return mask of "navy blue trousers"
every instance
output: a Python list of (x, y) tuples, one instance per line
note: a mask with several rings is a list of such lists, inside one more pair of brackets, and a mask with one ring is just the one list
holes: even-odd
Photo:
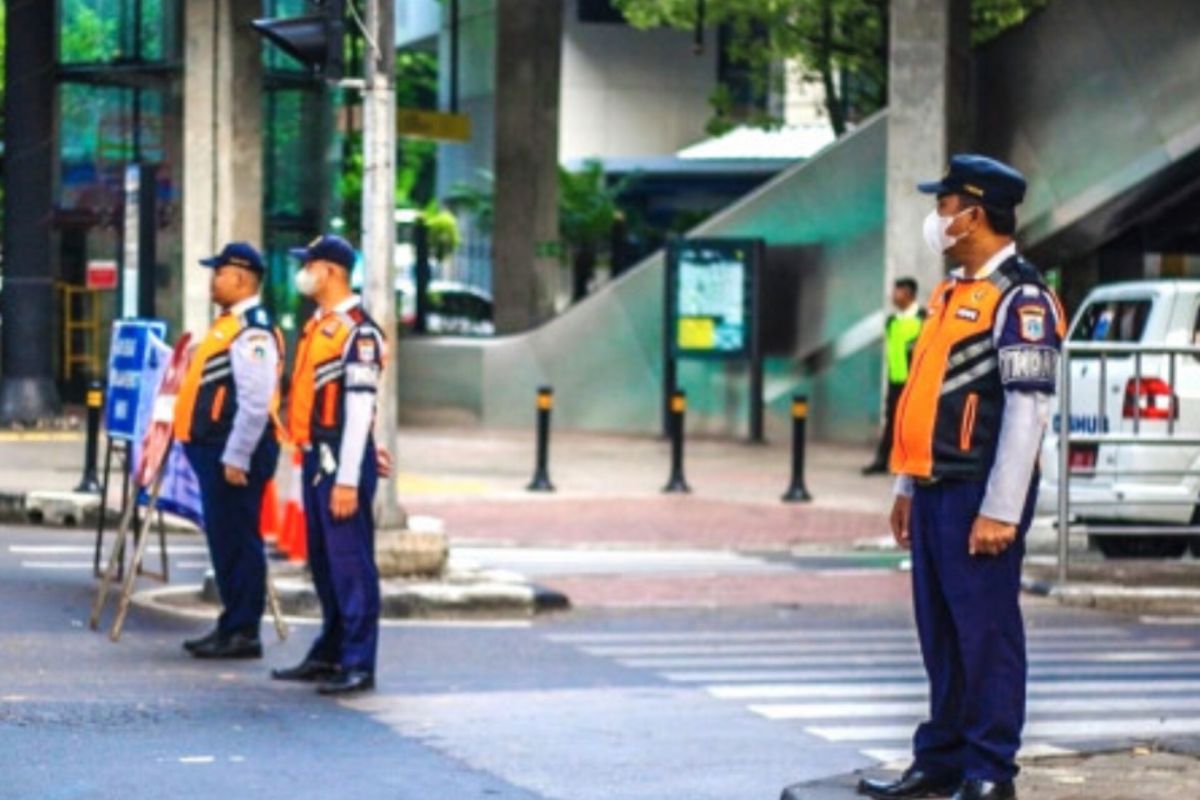
[[(344, 520), (334, 520), (330, 512), (330, 500), (337, 476), (321, 472), (318, 445), (306, 452), (303, 459), (304, 503), (306, 518), (309, 564), (322, 609), (323, 628), (310, 649), (307, 659), (341, 665), (344, 669), (374, 672), (377, 658), (380, 606), (379, 576), (374, 557), (374, 522), (372, 505), (377, 485), (376, 455), (373, 443), (369, 443), (364, 454), (358, 489), (358, 508), (355, 514)], [(333, 453), (337, 455), (338, 447), (332, 446)]]
[(914, 605), (924, 664), (930, 682), (930, 718), (917, 729), (914, 739), (915, 764), (928, 771), (957, 778), (1005, 781), (1017, 775), (1015, 762), (1025, 718), (1027, 668), (1023, 619), (1019, 604), (1020, 578), (1025, 536), (1031, 522), (1036, 496), (1036, 479), (1030, 491), (1015, 543), (998, 556), (970, 556), (968, 550), (970, 532), (987, 488), (984, 481), (947, 481), (915, 490), (910, 524)]
[(205, 531), (217, 585), (223, 608), (216, 628), (224, 636), (239, 632), (257, 637), (264, 609), (266, 585), (266, 562), (260, 527), (262, 498), (266, 483), (274, 474), (280, 447), (269, 433), (257, 447), (251, 459), (247, 486), (236, 486), (226, 481), (221, 461), (224, 445), (186, 444), (185, 452), (198, 480), (204, 509)]

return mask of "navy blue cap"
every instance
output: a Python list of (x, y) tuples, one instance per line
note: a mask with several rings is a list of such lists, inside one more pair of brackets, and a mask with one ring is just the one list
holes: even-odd
[(293, 248), (289, 250), (289, 254), (304, 263), (317, 260), (329, 261), (337, 264), (348, 270), (352, 270), (356, 260), (356, 254), (354, 249), (346, 239), (333, 234), (325, 234), (310, 242), (308, 246), (301, 248)]
[(265, 273), (265, 265), (261, 255), (256, 248), (245, 242), (231, 242), (226, 245), (219, 254), (199, 261), (202, 266), (214, 268), (227, 265), (238, 266), (260, 274)]
[(947, 194), (959, 194), (977, 198), (984, 206), (1002, 210), (1009, 210), (1020, 204), (1024, 199), (1027, 183), (1025, 177), (1015, 169), (1001, 162), (981, 155), (959, 154), (951, 157), (949, 170), (941, 180), (917, 184), (921, 193), (940, 195)]

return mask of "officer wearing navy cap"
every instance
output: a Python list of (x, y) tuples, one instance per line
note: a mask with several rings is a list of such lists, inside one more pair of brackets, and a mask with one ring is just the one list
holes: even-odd
[(911, 549), (914, 610), (931, 696), (930, 717), (914, 733), (914, 762), (897, 781), (862, 780), (859, 792), (877, 798), (953, 797), (957, 800), (1008, 800), (1017, 797), (1013, 782), (1025, 711), (1026, 665), (1024, 629), (1019, 603), (1021, 563), (1036, 496), (1038, 455), (1056, 385), (1058, 357), (1066, 322), (1065, 313), (1036, 268), (1016, 252), (1016, 209), (1027, 191), (1024, 176), (1006, 164), (980, 155), (956, 155), (945, 177), (916, 187), (938, 202), (924, 223), (924, 238), (935, 255), (951, 259), (958, 267), (934, 290), (925, 325), (914, 350), (912, 372), (897, 409), (891, 467), (898, 477), (890, 526), (899, 545)]
[(284, 343), (268, 312), (261, 306), (260, 289), (265, 269), (261, 256), (252, 245), (236, 241), (199, 264), (212, 269), (211, 298), (222, 311), (196, 349), (176, 400), (174, 427), (199, 482), (204, 512), (205, 532), (223, 610), (214, 629), (206, 636), (184, 642), (184, 648), (197, 658), (259, 658), (262, 654), (259, 632), (266, 590), (266, 563), (260, 528), (261, 504), (266, 483), (274, 473), (279, 450), (274, 422), (279, 402), (279, 381)]
[(374, 523), (372, 505), (380, 472), (372, 434), (378, 386), (385, 358), (385, 337), (351, 289), (351, 273), (357, 256), (350, 244), (338, 236), (326, 235), (291, 253), (303, 264), (295, 279), (298, 291), (316, 301), (318, 308), (305, 327), (297, 351), (288, 404), (289, 441), (303, 450), (303, 482), (310, 568), (322, 609), (323, 626), (304, 660), (293, 668), (273, 670), (274, 679), (317, 683), (321, 694), (342, 695), (374, 688), (380, 608), (379, 577), (374, 558)]

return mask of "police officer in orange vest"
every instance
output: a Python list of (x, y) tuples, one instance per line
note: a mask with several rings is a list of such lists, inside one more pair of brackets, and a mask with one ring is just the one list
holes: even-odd
[(1058, 358), (1066, 323), (1064, 311), (1036, 268), (1017, 253), (1015, 207), (1023, 200), (1027, 181), (1014, 168), (977, 155), (955, 155), (944, 178), (917, 187), (938, 201), (925, 223), (924, 238), (937, 256), (947, 255), (960, 266), (934, 290), (925, 325), (914, 350), (912, 373), (899, 403), (891, 467), (898, 476), (891, 525), (898, 544), (911, 548), (915, 617), (931, 690), (930, 718), (915, 731), (913, 764), (897, 781), (861, 781), (859, 791), (874, 798), (952, 797), (956, 800), (1008, 800), (1017, 797), (1013, 782), (1025, 713), (1026, 663), (1024, 628), (1019, 602), (1021, 563), (1036, 496), (1038, 455), (1056, 385)]
[(195, 351), (175, 405), (175, 438), (185, 444), (185, 452), (197, 477), (202, 495), (206, 536), (223, 609), (215, 629), (206, 636), (185, 642), (184, 648), (197, 658), (261, 658), (259, 631), (266, 591), (266, 561), (260, 531), (260, 514), (264, 488), (275, 469), (279, 449), (273, 419), (278, 406), (278, 389), (284, 344), (267, 311), (262, 307), (259, 293), (265, 269), (259, 251), (245, 242), (227, 244), (220, 254), (199, 263), (212, 269), (211, 298), (222, 311)]
[(350, 276), (355, 260), (355, 250), (342, 238), (328, 234), (291, 253), (304, 263), (296, 278), (298, 291), (314, 299), (319, 307), (305, 327), (297, 352), (288, 405), (288, 427), (292, 443), (304, 449), (303, 476), (310, 567), (324, 616), (322, 630), (303, 661), (295, 667), (272, 671), (274, 679), (315, 682), (321, 694), (336, 695), (365, 691), (374, 688), (380, 608), (379, 577), (374, 558), (374, 523), (372, 505), (379, 473), (372, 434), (377, 391), (385, 357), (385, 337), (351, 289)]

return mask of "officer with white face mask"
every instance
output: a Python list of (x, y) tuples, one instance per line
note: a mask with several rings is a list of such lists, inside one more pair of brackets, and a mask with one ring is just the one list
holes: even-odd
[(1024, 198), (1026, 180), (1013, 168), (984, 156), (957, 155), (943, 179), (919, 185), (918, 190), (937, 197), (937, 206), (924, 221), (924, 239), (937, 257), (947, 256), (960, 266), (934, 290), (896, 417), (891, 469), (898, 475), (891, 525), (898, 544), (911, 549), (914, 610), (931, 696), (930, 718), (915, 731), (913, 763), (898, 781), (861, 781), (859, 792), (879, 799), (953, 796), (955, 800), (1012, 800), (1025, 706), (1026, 668), (1024, 630), (1019, 603), (1021, 560), (1036, 498), (1038, 454), (1056, 384), (1058, 354), (1066, 323), (1065, 313), (1035, 267), (1017, 254), (1015, 208)]

